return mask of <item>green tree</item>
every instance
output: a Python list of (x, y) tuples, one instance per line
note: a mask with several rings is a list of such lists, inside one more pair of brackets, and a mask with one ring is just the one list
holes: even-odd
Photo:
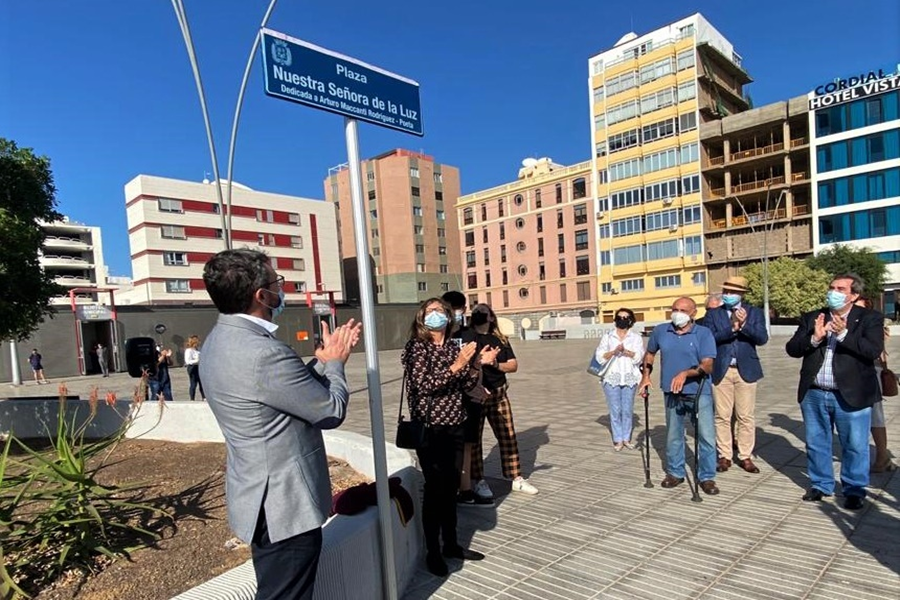
[[(830, 273), (812, 268), (804, 261), (787, 257), (781, 257), (776, 260), (769, 260), (769, 299), (770, 309), (775, 316), (791, 318), (797, 317), (806, 312), (814, 310), (824, 305), (824, 296), (830, 282)], [(754, 263), (744, 268), (742, 274), (747, 280), (750, 291), (747, 295), (747, 301), (755, 306), (763, 307), (763, 263)]]
[(0, 339), (26, 339), (48, 315), (52, 318), (54, 312), (49, 299), (63, 291), (40, 267), (38, 256), (45, 237), (38, 221), (56, 221), (62, 216), (56, 211), (55, 188), (49, 158), (36, 156), (31, 149), (20, 148), (12, 141), (0, 137)]
[(881, 298), (887, 273), (887, 267), (870, 248), (857, 248), (846, 245), (837, 244), (807, 259), (807, 263), (813, 268), (825, 271), (832, 275), (849, 272), (855, 273), (861, 277), (865, 285), (864, 295), (877, 302)]

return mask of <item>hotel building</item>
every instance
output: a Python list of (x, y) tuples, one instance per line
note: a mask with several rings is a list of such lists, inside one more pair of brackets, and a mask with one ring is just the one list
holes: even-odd
[[(520, 325), (525, 318), (535, 323), (550, 312), (576, 312), (593, 318), (597, 312), (596, 241), (593, 233), (594, 203), (591, 182), (591, 160), (567, 167), (543, 159), (525, 159), (516, 181), (460, 197), (456, 205), (460, 225), (459, 240), (463, 251), (465, 288), (470, 307), (479, 302), (490, 304), (497, 313)], [(528, 329), (530, 324), (526, 320), (523, 328)]]
[[(51, 304), (58, 306), (71, 305), (73, 297), (76, 304), (109, 304), (109, 295), (95, 291), (106, 286), (107, 269), (103, 259), (101, 228), (73, 222), (65, 217), (60, 221), (39, 224), (46, 235), (39, 256), (39, 262), (45, 273), (52, 276), (54, 281), (65, 289), (65, 293), (51, 299)], [(74, 295), (68, 292), (74, 291)]]
[[(457, 220), (453, 207), (459, 195), (460, 187), (459, 169), (438, 163), (430, 156), (402, 149), (396, 149), (361, 162), (363, 188), (374, 293), (377, 303), (417, 303), (451, 290), (461, 290)], [(359, 287), (349, 171), (346, 164), (330, 169), (328, 177), (324, 180), (325, 198), (337, 208), (340, 248), (347, 288), (346, 297), (352, 301), (359, 299)]]
[[(115, 294), (119, 304), (211, 304), (202, 279), (203, 266), (208, 259), (225, 248), (222, 219), (214, 185), (143, 175), (139, 175), (125, 185), (125, 200), (133, 276), (133, 289)], [(262, 250), (270, 256), (274, 268), (285, 277), (284, 291), (288, 302), (307, 303), (307, 292), (333, 292), (336, 302), (343, 299), (335, 213), (332, 205), (323, 201), (256, 191), (234, 183), (231, 213), (232, 247)]]
[(702, 301), (708, 289), (702, 221), (700, 125), (749, 109), (742, 87), (751, 81), (731, 43), (698, 13), (641, 36), (629, 32), (612, 48), (588, 59), (593, 157), (591, 175), (598, 251), (601, 314), (603, 322), (611, 322), (615, 308), (626, 305), (634, 310), (639, 320), (656, 321), (666, 319), (673, 299), (684, 294)]
[(870, 248), (889, 266), (881, 305), (885, 314), (896, 315), (900, 291), (900, 75), (896, 70), (887, 75), (883, 69), (844, 80), (840, 79), (818, 87), (808, 94), (809, 120), (815, 164), (812, 187), (815, 227), (813, 232), (815, 252), (837, 243)]
[(812, 211), (807, 99), (802, 96), (700, 124), (705, 259), (708, 271), (709, 291), (718, 291), (726, 278), (739, 273), (748, 264), (784, 256), (801, 258), (812, 254)]

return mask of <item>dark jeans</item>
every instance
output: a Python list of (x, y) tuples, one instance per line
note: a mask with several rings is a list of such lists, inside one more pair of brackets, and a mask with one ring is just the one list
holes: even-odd
[(270, 542), (265, 516), (265, 511), (261, 508), (255, 534), (251, 544), (251, 553), (257, 580), (256, 600), (311, 600), (313, 593), (322, 542), (322, 529), (318, 528), (275, 543)]
[(201, 398), (205, 398), (205, 395), (200, 378), (199, 369), (199, 365), (187, 365), (186, 368), (189, 379), (189, 397), (191, 401), (195, 400), (196, 390), (199, 386)]
[(171, 380), (167, 378), (162, 383), (155, 378), (151, 377), (149, 380), (150, 396), (150, 401), (157, 401), (160, 393), (162, 393), (165, 400), (169, 402), (173, 400), (171, 385)]
[(457, 546), (457, 513), (456, 498), (459, 486), (463, 452), (463, 425), (455, 426), (434, 426), (428, 429), (426, 436), (427, 446), (416, 451), (425, 480), (422, 516), (427, 552), (440, 554), (442, 536), (444, 548)]

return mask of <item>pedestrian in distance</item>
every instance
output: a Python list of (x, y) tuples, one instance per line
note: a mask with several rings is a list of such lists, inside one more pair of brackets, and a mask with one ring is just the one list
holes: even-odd
[(631, 330), (636, 322), (634, 312), (627, 308), (621, 308), (616, 311), (614, 320), (615, 328), (608, 331), (602, 336), (595, 352), (596, 361), (605, 365), (603, 375), (600, 380), (609, 411), (610, 425), (614, 449), (617, 453), (624, 448), (633, 449), (631, 438), (633, 427), (633, 409), (636, 389), (641, 380), (640, 365), (644, 355), (643, 343), (640, 336)]
[(34, 379), (36, 384), (44, 384), (49, 383), (44, 376), (42, 361), (42, 356), (35, 347), (29, 357), (29, 362), (33, 372)]
[(196, 392), (199, 387), (201, 398), (204, 402), (206, 399), (200, 377), (199, 365), (200, 359), (200, 341), (198, 335), (191, 335), (188, 339), (184, 353), (184, 362), (189, 379), (189, 397), (191, 401), (195, 401)]
[(283, 277), (276, 273), (267, 255), (253, 249), (220, 251), (207, 262), (202, 273), (205, 287), (220, 314), (204, 345), (200, 371), (210, 408), (222, 431), (227, 449), (226, 495), (229, 523), (238, 538), (249, 544), (257, 582), (257, 600), (294, 599), (309, 600), (313, 594), (322, 540), (322, 526), (329, 517), (332, 503), (328, 466), (322, 430), (340, 427), (347, 413), (350, 392), (343, 372), (352, 348), (358, 343), (361, 327), (352, 320), (332, 331), (323, 323), (321, 346), (315, 350), (316, 364), (306, 364), (290, 346), (276, 338), (278, 327), (274, 321), (284, 310)]
[(103, 377), (109, 377), (108, 353), (107, 349), (102, 343), (98, 343), (96, 347), (96, 354), (101, 373)]
[(810, 486), (802, 498), (806, 501), (817, 502), (834, 493), (835, 483), (832, 454), (833, 432), (836, 428), (841, 448), (841, 466), (840, 477), (845, 509), (856, 510), (863, 508), (869, 477), (869, 436), (872, 406), (880, 396), (875, 364), (884, 351), (883, 316), (875, 311), (853, 305), (865, 289), (862, 279), (854, 273), (843, 273), (833, 277), (825, 297), (825, 307), (802, 315), (799, 326), (785, 347), (789, 356), (802, 359), (797, 396), (803, 416)]

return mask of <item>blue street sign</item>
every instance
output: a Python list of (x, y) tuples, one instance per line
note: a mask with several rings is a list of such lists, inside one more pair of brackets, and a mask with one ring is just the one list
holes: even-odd
[(414, 81), (360, 61), (265, 28), (262, 33), (265, 89), (266, 94), (419, 136), (423, 135), (418, 82)]

